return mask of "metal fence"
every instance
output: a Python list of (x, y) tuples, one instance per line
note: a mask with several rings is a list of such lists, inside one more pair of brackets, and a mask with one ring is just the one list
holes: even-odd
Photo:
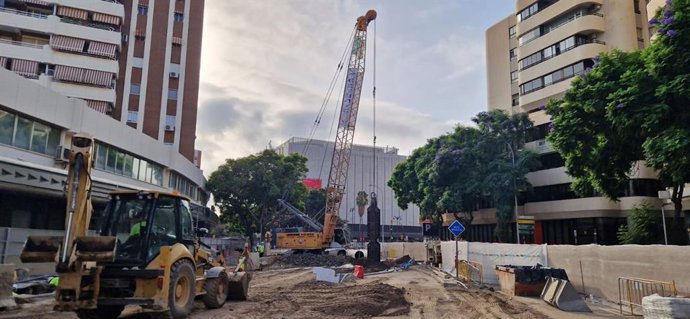
[(675, 281), (667, 282), (638, 278), (620, 277), (618, 279), (619, 304), (621, 315), (623, 312), (623, 306), (630, 307), (630, 314), (634, 315), (635, 306), (636, 307), (642, 308), (642, 297), (649, 296), (655, 294), (664, 297), (669, 297), (677, 295)]
[(470, 285), (474, 283), (481, 284), (483, 283), (483, 267), (481, 263), (471, 261), (461, 260), (457, 262), (458, 275), (460, 280)]

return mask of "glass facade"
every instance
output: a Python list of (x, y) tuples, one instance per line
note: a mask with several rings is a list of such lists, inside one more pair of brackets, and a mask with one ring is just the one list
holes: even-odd
[(522, 59), (518, 63), (518, 67), (520, 70), (524, 70), (528, 68), (574, 48), (581, 45), (594, 42), (594, 41), (585, 36), (580, 35), (576, 35), (568, 38), (548, 47)]
[(50, 126), (0, 109), (0, 143), (35, 152), (55, 157), (57, 148), (60, 143), (61, 135), (61, 129), (56, 127)]
[(96, 153), (95, 168), (113, 173), (159, 186), (163, 186), (163, 167), (132, 155), (116, 148), (97, 142), (96, 145)]
[(568, 79), (584, 72), (585, 68), (593, 66), (593, 61), (588, 59), (565, 67), (539, 78), (537, 78), (520, 85), (520, 94), (524, 95), (543, 88), (552, 84)]
[(592, 14), (601, 16), (601, 14), (595, 12), (591, 12), (585, 8), (578, 8), (578, 9), (571, 11), (560, 16), (540, 26), (530, 30), (522, 34), (518, 39), (518, 43), (520, 46), (525, 44), (548, 33), (553, 31), (569, 22), (584, 16), (587, 15), (592, 15)]

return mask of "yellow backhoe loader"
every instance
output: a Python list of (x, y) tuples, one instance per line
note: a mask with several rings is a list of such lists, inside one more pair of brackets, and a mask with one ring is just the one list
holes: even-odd
[(198, 240), (193, 225), (189, 199), (174, 193), (143, 191), (124, 191), (111, 194), (99, 235), (87, 236), (92, 212), (90, 197), (94, 139), (84, 132), (73, 135), (68, 166), (68, 181), (66, 187), (67, 206), (64, 237), (29, 236), (20, 257), (23, 262), (56, 262), (56, 270), (59, 275), (55, 309), (61, 311), (73, 311), (82, 319), (116, 319), (127, 305), (137, 305), (156, 318), (186, 318), (190, 312), (195, 299), (202, 299), (207, 308), (219, 308), (228, 300), (246, 300), (250, 274), (240, 271), (240, 267), (229, 268), (221, 254), (214, 252)]

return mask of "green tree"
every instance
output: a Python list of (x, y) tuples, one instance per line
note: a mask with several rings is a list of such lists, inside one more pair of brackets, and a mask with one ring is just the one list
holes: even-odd
[(562, 99), (550, 102), (547, 112), (554, 117), (552, 133), (548, 137), (554, 147), (563, 156), (568, 173), (574, 178), (573, 189), (581, 195), (596, 191), (615, 201), (623, 195), (630, 182), (630, 173), (640, 160), (644, 160), (648, 166), (656, 170), (663, 186), (672, 190), (671, 200), (674, 205), (674, 221), (671, 228), (670, 241), (677, 244), (688, 243), (681, 219), (683, 190), (686, 183), (690, 182), (690, 117), (690, 64), (690, 0), (676, 0), (667, 4), (650, 23), (658, 28), (658, 36), (646, 50), (628, 53), (616, 51), (596, 57), (593, 69), (589, 69), (572, 82), (571, 88)]
[(221, 209), (221, 219), (230, 230), (242, 232), (246, 236), (266, 229), (266, 225), (271, 225), (280, 217), (277, 199), (282, 198), (287, 194), (291, 202), (298, 207), (304, 207), (304, 201), (307, 195), (306, 188), (300, 182), (307, 172), (306, 163), (306, 158), (298, 154), (283, 156), (272, 150), (266, 150), (258, 154), (236, 159), (229, 159), (210, 175), (207, 185), (208, 190), (213, 194), (216, 205)]
[(323, 209), (325, 208), (326, 196), (326, 189), (313, 189), (309, 191), (309, 192), (305, 201), (305, 208), (304, 212), (311, 217), (318, 220), (323, 213)]
[(479, 178), (486, 184), (484, 192), (491, 195), (495, 205), (497, 223), (495, 231), (496, 238), (504, 242), (512, 241), (512, 238), (508, 238), (508, 226), (514, 215), (515, 207), (515, 197), (522, 192), (528, 192), (531, 186), (526, 177), (527, 173), (538, 168), (540, 164), (537, 154), (524, 148), (525, 143), (531, 140), (532, 136), (533, 124), (525, 113), (509, 115), (499, 109), (487, 112), (481, 112), (473, 119), (482, 134), (481, 154), (485, 155), (482, 161), (486, 164), (483, 173)]
[[(529, 185), (523, 176), (538, 164), (535, 153), (517, 149), (523, 145), (529, 135), (532, 124), (525, 114), (510, 116), (501, 111), (492, 111), (479, 113), (474, 120), (478, 127), (456, 127), (454, 131), (429, 140), (427, 144), (415, 150), (407, 160), (397, 165), (388, 184), (395, 192), (398, 205), (403, 209), (407, 209), (409, 203), (413, 203), (420, 207), (422, 216), (438, 218), (439, 214), (451, 212), (466, 225), (472, 224), (474, 210), (478, 210), (481, 201), (493, 197), (499, 203), (507, 203), (507, 209), (501, 206), (498, 210), (499, 228), (508, 230), (506, 226), (510, 219), (513, 204), (502, 199), (509, 193), (511, 198), (514, 191), (525, 189)], [(512, 165), (511, 148), (515, 153), (515, 169)], [(508, 240), (503, 235), (500, 240)]]
[(634, 206), (628, 221), (628, 226), (622, 225), (619, 229), (618, 234), (618, 238), (621, 244), (636, 244), (645, 245), (662, 243), (662, 237), (659, 235), (662, 234), (662, 229), (659, 214), (652, 212), (650, 206), (647, 202), (643, 202), (642, 204)]

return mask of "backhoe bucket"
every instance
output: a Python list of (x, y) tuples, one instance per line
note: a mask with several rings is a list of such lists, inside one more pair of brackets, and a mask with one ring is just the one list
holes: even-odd
[(247, 300), (248, 294), (248, 290), (250, 278), (250, 274), (246, 272), (237, 272), (228, 274), (229, 279), (228, 294), (228, 300), (242, 301)]
[(59, 236), (29, 236), (26, 241), (23, 249), (20, 255), (20, 260), (25, 263), (55, 262), (59, 250), (62, 244), (63, 237)]
[(81, 261), (104, 262), (112, 262), (115, 256), (116, 242), (116, 237), (108, 236), (82, 236), (76, 238), (76, 251), (75, 253), (77, 260)]

